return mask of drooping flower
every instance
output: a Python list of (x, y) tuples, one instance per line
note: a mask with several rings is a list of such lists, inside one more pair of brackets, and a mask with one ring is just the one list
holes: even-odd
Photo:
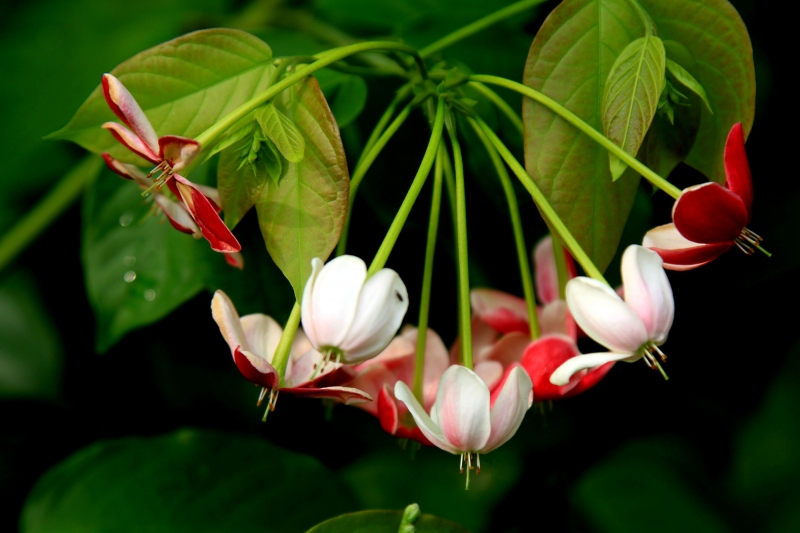
[(664, 268), (674, 270), (687, 270), (699, 267), (711, 261), (734, 246), (751, 256), (763, 239), (746, 227), (751, 222), (753, 193), (751, 174), (745, 150), (744, 132), (741, 123), (736, 123), (730, 130), (724, 152), (724, 160), (727, 188), (715, 182), (707, 183), (686, 188), (675, 203), (672, 211), (673, 223), (660, 226), (648, 231), (643, 240), (643, 245), (657, 252), (664, 260)]
[[(407, 325), (379, 355), (354, 367), (356, 375), (348, 385), (366, 392), (378, 400), (357, 405), (378, 418), (381, 426), (387, 433), (400, 438), (412, 439), (427, 445), (431, 444), (415, 424), (404, 403), (398, 401), (394, 394), (395, 383), (401, 381), (410, 386), (413, 385), (418, 334), (418, 329)], [(426, 410), (430, 409), (435, 401), (439, 380), (449, 365), (449, 356), (442, 340), (434, 330), (428, 329), (426, 337), (426, 348), (422, 382), (423, 405)]]
[[(165, 183), (176, 197), (181, 198), (196, 227), (216, 252), (232, 253), (241, 251), (240, 244), (219, 217), (219, 196), (215, 201), (209, 197), (207, 189), (191, 182), (177, 173), (188, 165), (200, 151), (200, 145), (193, 139), (170, 135), (158, 137), (143, 111), (131, 94), (117, 78), (110, 74), (103, 74), (102, 85), (104, 96), (111, 110), (121, 119), (125, 126), (114, 122), (106, 122), (102, 127), (110, 131), (116, 139), (133, 152), (157, 166), (149, 174), (160, 173), (152, 184), (148, 181), (149, 175), (145, 177), (145, 190), (160, 189)], [(102, 154), (110, 168), (124, 177), (131, 177), (124, 166), (107, 154)], [(175, 227), (181, 231), (194, 233), (194, 229), (183, 224)]]
[(279, 392), (296, 396), (333, 399), (348, 404), (371, 401), (372, 397), (364, 391), (355, 388), (342, 386), (353, 378), (353, 369), (340, 364), (323, 361), (323, 356), (313, 348), (301, 330), (295, 338), (283, 385), (276, 370), (271, 364), (282, 333), (282, 328), (269, 316), (262, 314), (251, 314), (240, 317), (228, 296), (218, 289), (212, 300), (212, 315), (229, 347), (235, 363), (240, 372), (246, 379), (262, 388), (261, 401), (268, 390), (270, 394), (268, 409), (273, 410)]
[(428, 414), (405, 383), (399, 380), (395, 386), (395, 397), (406, 405), (422, 433), (437, 447), (455, 455), (460, 455), (462, 471), (465, 461), (468, 469), (476, 468), (480, 471), (480, 454), (488, 453), (505, 443), (515, 434), (533, 400), (533, 393), (531, 381), (527, 374), (519, 367), (510, 368), (503, 385), (496, 394), (492, 395), (484, 381), (474, 372), (462, 366), (454, 365), (445, 371), (440, 380), (435, 402)]
[(586, 277), (578, 277), (568, 283), (566, 293), (568, 305), (575, 320), (587, 335), (611, 351), (607, 352), (578, 355), (569, 359), (556, 369), (550, 380), (553, 385), (562, 386), (569, 384), (576, 373), (615, 361), (633, 362), (643, 357), (651, 368), (661, 368), (657, 358), (667, 359), (658, 347), (665, 342), (674, 318), (674, 302), (671, 288), (659, 255), (652, 251), (637, 245), (631, 245), (624, 251), (621, 268), (625, 299), (620, 298), (618, 294), (606, 284)]
[(386, 347), (395, 335), (408, 308), (408, 295), (405, 285), (394, 270), (383, 268), (367, 279), (367, 265), (359, 258), (343, 254), (324, 265), (318, 257), (312, 260), (312, 273), (306, 284), (302, 299), (302, 321), (303, 327), (312, 345), (320, 352), (349, 364), (358, 363), (376, 355)]

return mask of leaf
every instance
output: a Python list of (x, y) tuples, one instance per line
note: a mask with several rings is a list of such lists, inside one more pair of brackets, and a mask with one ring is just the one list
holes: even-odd
[(643, 440), (629, 443), (610, 457), (591, 468), (577, 483), (573, 495), (576, 506), (592, 526), (591, 531), (615, 533), (638, 533), (644, 531), (651, 533), (671, 533), (677, 531), (702, 531), (706, 533), (724, 533), (730, 530), (705, 500), (700, 489), (701, 484), (692, 479), (702, 468), (694, 458), (693, 451), (680, 442), (671, 442), (667, 440)]
[(366, 104), (368, 92), (367, 83), (362, 77), (338, 72), (330, 70), (326, 70), (316, 76), (319, 82), (322, 91), (329, 102), (334, 116), (340, 128), (344, 128), (356, 119), (362, 112)]
[[(221, 153), (218, 166), (217, 183), (225, 216), (225, 223), (230, 229), (234, 228), (249, 209), (254, 206), (262, 192), (267, 180), (272, 176), (276, 180), (280, 178), (281, 168), (281, 157), (270, 141), (262, 141), (253, 139), (252, 132), (245, 138)], [(249, 160), (252, 153), (254, 160)]]
[(354, 507), (346, 489), (316, 459), (276, 447), (261, 438), (250, 438), (206, 430), (184, 429), (171, 434), (149, 438), (128, 438), (99, 442), (78, 452), (52, 469), (40, 479), (27, 499), (20, 523), (22, 533), (141, 531), (155, 533), (236, 531), (241, 532), (297, 533), (332, 515)]
[(53, 324), (39, 299), (34, 283), (28, 275), (20, 273), (6, 276), (0, 284), (0, 398), (19, 397), (56, 398), (60, 393), (60, 381), (62, 362), (62, 351), (59, 339)]
[(195, 241), (192, 237), (176, 230), (159, 215), (152, 215), (138, 187), (108, 171), (104, 171), (87, 190), (84, 201), (83, 220), (82, 259), (86, 280), (87, 293), (97, 319), (96, 340), (97, 350), (102, 353), (129, 331), (160, 319), (200, 291), (203, 287), (208, 261), (215, 256), (204, 242)]
[[(661, 39), (654, 35), (649, 34), (630, 43), (622, 52), (613, 65), (606, 81), (602, 105), (603, 111), (602, 115), (605, 134), (618, 145), (635, 157), (639, 149), (656, 113), (663, 84), (665, 69), (665, 51)], [(621, 177), (628, 165), (609, 152), (610, 165), (613, 182)]]
[[(364, 511), (343, 515), (326, 521), (310, 529), (307, 533), (397, 533), (403, 516), (403, 511)], [(452, 522), (427, 514), (422, 514), (414, 523), (413, 533), (469, 533), (466, 529)]]
[(678, 81), (701, 98), (709, 112), (713, 113), (704, 88), (689, 72), (674, 61), (670, 59), (666, 59), (666, 66), (669, 71), (675, 78)]
[(685, 161), (710, 179), (725, 184), (723, 162), (724, 145), (730, 129), (735, 122), (742, 122), (747, 135), (752, 125), (755, 108), (755, 80), (752, 47), (747, 30), (736, 9), (726, 0), (639, 0), (656, 22), (667, 51), (667, 56), (687, 70), (705, 90), (712, 113), (702, 105), (696, 139)]
[(349, 174), (338, 127), (315, 78), (310, 77), (284, 91), (274, 104), (298, 127), (305, 141), (305, 156), (300, 163), (287, 163), (280, 182), (268, 181), (256, 205), (261, 231), (271, 257), (291, 283), (298, 301), (302, 298), (303, 287), (311, 272), (311, 259), (318, 257), (324, 262), (338, 241), (346, 215), (349, 191)]
[(298, 163), (303, 160), (305, 148), (305, 142), (301, 133), (288, 117), (278, 110), (274, 104), (270, 102), (260, 107), (256, 112), (256, 118), (264, 133), (275, 145), (283, 156), (291, 163)]
[[(612, 183), (607, 152), (587, 136), (543, 106), (525, 98), (523, 105), (526, 168), (579, 243), (601, 271), (605, 269), (615, 252), (636, 192), (639, 176), (631, 171)], [(605, 83), (616, 59), (628, 45), (644, 33), (643, 22), (629, 0), (565, 0), (553, 10), (542, 26), (532, 44), (524, 72), (524, 83), (559, 102), (596, 129), (602, 130), (602, 101)]]
[[(211, 29), (193, 32), (140, 53), (113, 69), (111, 73), (118, 77), (137, 100), (159, 134), (195, 137), (266, 87), (273, 71), (271, 50), (263, 41), (243, 31), (228, 29)], [(49, 138), (70, 140), (95, 153), (107, 151), (114, 157), (126, 162), (141, 162), (100, 126), (105, 122), (117, 120), (106, 103), (99, 85), (64, 128), (50, 135)]]

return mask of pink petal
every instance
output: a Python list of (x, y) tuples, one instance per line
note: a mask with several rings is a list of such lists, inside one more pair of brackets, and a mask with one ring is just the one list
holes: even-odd
[(204, 238), (210, 243), (213, 250), (224, 253), (237, 252), (241, 251), (241, 246), (234, 236), (220, 218), (216, 210), (206, 197), (193, 183), (179, 175), (174, 174), (176, 185), (182, 199), (201, 231)]
[(585, 277), (577, 277), (569, 281), (566, 288), (567, 303), (573, 318), (588, 336), (609, 349), (630, 354), (635, 352), (650, 339), (647, 330), (643, 322), (625, 302), (607, 284)]
[(245, 350), (250, 350), (242, 327), (240, 318), (230, 298), (222, 290), (217, 290), (214, 295), (211, 303), (212, 317), (218, 326), (223, 337), (229, 346), (232, 355), (240, 347)]
[(474, 315), (478, 316), (487, 324), (497, 331), (503, 333), (515, 332), (530, 333), (526, 303), (524, 299), (496, 290), (480, 288), (470, 290), (470, 300)]
[(491, 426), (491, 432), (488, 440), (482, 448), (480, 453), (488, 453), (508, 441), (517, 431), (533, 399), (533, 392), (531, 379), (521, 367), (514, 367), (507, 378), (499, 395), (493, 405), (490, 412)]
[(421, 432), (434, 446), (453, 454), (459, 454), (463, 451), (455, 447), (446, 440), (441, 429), (424, 410), (405, 383), (399, 381), (395, 384), (394, 393), (396, 398), (405, 404)]
[(151, 185), (151, 183), (146, 174), (134, 165), (126, 164), (119, 161), (110, 156), (108, 153), (103, 153), (102, 156), (108, 168), (122, 177), (129, 180), (135, 181), (141, 188), (146, 189)]
[(542, 335), (555, 334), (560, 334), (569, 336), (573, 338), (577, 338), (577, 326), (571, 316), (566, 301), (557, 299), (544, 306), (539, 316), (540, 320), (540, 327)]
[(608, 352), (602, 353), (582, 354), (567, 360), (551, 375), (550, 382), (554, 385), (560, 386), (567, 385), (573, 375), (584, 370), (603, 366), (611, 362), (620, 361), (632, 362), (641, 358), (641, 356), (628, 353), (623, 354)]
[(198, 142), (193, 139), (171, 135), (167, 135), (158, 139), (159, 153), (159, 159), (166, 161), (171, 166), (174, 171), (178, 171), (188, 166), (199, 153), (201, 148)]
[(549, 234), (538, 242), (533, 253), (535, 276), (536, 293), (540, 301), (546, 304), (558, 299), (559, 295), (559, 285), (552, 238)]
[(246, 351), (241, 350), (237, 347), (234, 352), (234, 360), (241, 374), (249, 381), (255, 384), (268, 389), (273, 389), (279, 386), (280, 379), (276, 371), (271, 364), (259, 355)]
[(747, 214), (748, 223), (752, 215), (752, 208), (753, 194), (751, 173), (745, 149), (745, 142), (744, 131), (741, 123), (735, 123), (730, 131), (726, 143), (724, 154), (724, 162), (728, 189), (738, 195), (744, 204)]
[(337, 386), (336, 387), (314, 388), (284, 388), (280, 389), (281, 393), (292, 395), (299, 397), (329, 399), (341, 402), (347, 405), (353, 405), (373, 401), (372, 397), (363, 391), (354, 388)]
[(496, 361), (487, 360), (475, 364), (474, 371), (484, 382), (490, 391), (492, 391), (502, 378), (504, 373), (504, 369), (502, 364)]
[(179, 231), (192, 235), (198, 238), (201, 236), (200, 228), (198, 227), (189, 213), (183, 205), (168, 198), (164, 195), (156, 192), (154, 196), (154, 201), (165, 215), (172, 226)]
[(433, 410), (433, 420), (439, 425), (446, 440), (454, 447), (463, 451), (477, 451), (484, 447), (490, 435), (491, 428), (490, 419), (490, 393), (488, 387), (477, 374), (463, 366), (453, 365), (442, 376)]
[(706, 183), (685, 189), (674, 205), (673, 212), (673, 222), (680, 233), (690, 241), (703, 244), (732, 243), (740, 234), (749, 221), (748, 211), (742, 199), (735, 193), (730, 191), (717, 183)]
[[(473, 315), (471, 322), (471, 326), (473, 353), (474, 362), (483, 360), (500, 337), (499, 333), (485, 322), (478, 315)], [(461, 342), (459, 336), (452, 345), (450, 351), (450, 360), (453, 365), (460, 361)]]
[(663, 343), (666, 339), (672, 324), (674, 316), (674, 301), (670, 284), (662, 265), (662, 261), (659, 255), (651, 250), (637, 245), (630, 245), (623, 254), (621, 268), (625, 297), (625, 301), (643, 322), (647, 330), (649, 339), (659, 344)]
[(390, 390), (387, 384), (381, 390), (377, 401), (378, 407), (377, 412), (377, 416), (381, 425), (382, 429), (391, 435), (403, 439), (411, 439), (427, 446), (434, 446), (424, 435), (413, 421), (413, 417), (408, 421), (405, 416), (409, 413), (404, 404), (395, 399)]
[(244, 259), (241, 253), (235, 252), (229, 253), (222, 254), (226, 262), (231, 266), (240, 270), (243, 270), (244, 266)]
[(155, 154), (158, 150), (158, 138), (156, 133), (143, 111), (131, 94), (117, 78), (110, 74), (104, 74), (102, 80), (103, 93), (110, 108), (134, 133), (148, 148), (151, 153)]
[(159, 164), (159, 157), (157, 153), (152, 151), (143, 141), (132, 132), (120, 124), (113, 122), (107, 122), (102, 125), (102, 128), (109, 130), (116, 139), (130, 150), (138, 155), (154, 164)]
[(509, 333), (501, 338), (492, 348), (488, 353), (486, 359), (490, 361), (499, 362), (505, 368), (519, 362), (527, 346), (530, 342), (530, 336), (520, 333)]
[(732, 244), (728, 243), (716, 244), (699, 244), (688, 240), (680, 234), (674, 224), (667, 224), (651, 229), (644, 237), (642, 245), (658, 253), (664, 262), (663, 267), (670, 270), (681, 271), (690, 270), (706, 264), (731, 248)]

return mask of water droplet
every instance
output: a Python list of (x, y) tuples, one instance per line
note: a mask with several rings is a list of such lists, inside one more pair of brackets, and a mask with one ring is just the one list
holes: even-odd
[(134, 266), (136, 262), (136, 257), (131, 255), (129, 255), (124, 257), (124, 262), (125, 266), (130, 267)]
[(145, 300), (149, 301), (153, 301), (156, 297), (156, 293), (153, 289), (148, 289), (144, 291), (144, 296)]
[(133, 271), (128, 271), (124, 273), (123, 277), (124, 281), (129, 282), (127, 283), (133, 282), (136, 278), (136, 273)]
[(119, 220), (119, 224), (124, 227), (130, 225), (132, 221), (134, 216), (132, 212), (125, 212), (120, 216)]

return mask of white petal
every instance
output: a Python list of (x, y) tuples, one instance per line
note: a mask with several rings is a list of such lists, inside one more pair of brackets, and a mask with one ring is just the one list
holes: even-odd
[(433, 329), (428, 329), (426, 339), (426, 348), (423, 379), (423, 395), (425, 407), (430, 408), (434, 404), (440, 379), (449, 366), (450, 362), (448, 352), (443, 342), (438, 334)]
[(596, 367), (612, 361), (619, 361), (624, 360), (631, 362), (642, 357), (628, 353), (620, 353), (604, 352), (600, 353), (584, 354), (571, 358), (566, 361), (554, 371), (550, 378), (550, 382), (555, 385), (560, 386), (566, 385), (569, 382), (572, 375), (583, 370)]
[(345, 255), (336, 258), (325, 265), (317, 258), (312, 259), (313, 270), (304, 290), (302, 302), (302, 319), (303, 327), (314, 347), (321, 350), (327, 347), (339, 347), (348, 334), (355, 317), (360, 295), (366, 279), (367, 271), (365, 263), (360, 259), (353, 256)]
[(451, 445), (446, 439), (441, 429), (424, 410), (405, 383), (398, 381), (395, 386), (394, 393), (396, 398), (405, 404), (421, 431), (433, 444), (441, 449), (453, 454), (460, 454), (461, 450)]
[(515, 367), (511, 371), (500, 393), (491, 409), (491, 434), (485, 445), (480, 451), (484, 453), (488, 453), (506, 442), (515, 434), (532, 402), (532, 381), (526, 372), (520, 367)]
[(666, 274), (662, 266), (662, 259), (657, 253), (638, 245), (630, 245), (623, 254), (621, 267), (625, 299), (626, 303), (642, 320), (648, 332), (648, 337), (657, 344), (663, 343), (666, 339), (672, 324), (674, 316), (674, 303), (672, 291)]
[(264, 314), (250, 314), (240, 318), (240, 320), (245, 337), (250, 351), (260, 356), (271, 363), (276, 349), (283, 331), (280, 325), (272, 318)]
[(222, 290), (217, 290), (214, 295), (211, 306), (213, 317), (230, 348), (232, 355), (239, 346), (243, 353), (250, 350), (237, 312), (229, 297)]
[(557, 270), (554, 253), (552, 237), (549, 235), (539, 241), (534, 250), (533, 256), (534, 262), (536, 293), (539, 299), (542, 303), (547, 304), (559, 298), (558, 290), (559, 288)]
[(338, 346), (344, 351), (344, 361), (351, 363), (362, 361), (377, 354), (389, 344), (400, 326), (408, 307), (408, 294), (404, 284), (397, 273), (390, 269), (382, 269), (367, 280), (360, 294), (355, 317), (345, 339)]
[(585, 277), (578, 277), (567, 282), (566, 293), (568, 307), (577, 324), (594, 340), (613, 351), (632, 353), (648, 341), (649, 336), (643, 322), (631, 309), (607, 284)]
[(290, 354), (290, 361), (296, 361), (308, 351), (313, 348), (312, 344), (302, 328), (298, 328), (294, 338)]
[(491, 430), (490, 415), (490, 390), (477, 374), (463, 366), (453, 364), (443, 375), (440, 382), (436, 400), (433, 409), (436, 413), (436, 419), (447, 441), (456, 448), (463, 451), (477, 451), (482, 449), (489, 438)]
[[(293, 363), (291, 374), (287, 370), (287, 381), (288, 387), (299, 387), (310, 381), (315, 374), (316, 369), (323, 362), (323, 355), (314, 349), (310, 349)], [(320, 371), (317, 375), (323, 374)]]

